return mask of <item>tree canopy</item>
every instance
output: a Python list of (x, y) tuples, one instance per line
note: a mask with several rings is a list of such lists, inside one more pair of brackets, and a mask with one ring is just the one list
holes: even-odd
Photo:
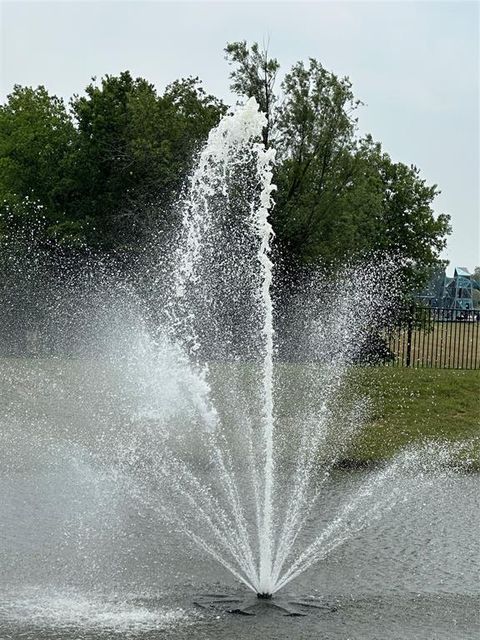
[[(34, 222), (49, 240), (63, 246), (92, 248), (98, 251), (138, 251), (153, 227), (176, 224), (172, 206), (189, 172), (194, 155), (227, 108), (222, 101), (206, 93), (198, 77), (176, 80), (160, 95), (152, 84), (127, 72), (92, 80), (82, 95), (75, 95), (68, 105), (42, 87), (35, 88), (16, 86), (0, 109), (0, 232)], [(438, 188), (425, 182), (418, 168), (393, 161), (378, 142), (358, 131), (359, 102), (347, 77), (338, 77), (313, 58), (295, 63), (279, 83), (280, 63), (257, 44), (249, 45), (245, 41), (226, 44), (225, 55), (230, 66), (231, 89), (241, 101), (254, 96), (267, 116), (262, 142), (278, 149), (274, 180), (278, 186), (272, 217), (278, 249), (292, 268), (318, 263), (333, 268), (353, 257), (381, 250), (402, 258), (411, 290), (437, 262), (450, 228), (447, 214), (436, 215), (433, 207)]]
[(45, 88), (16, 87), (0, 110), (0, 200), (4, 218), (16, 219), (18, 223), (32, 211), (32, 202), (47, 220), (46, 233), (61, 242), (110, 250), (121, 247), (130, 248), (142, 240), (151, 223), (150, 218), (154, 209), (166, 216), (171, 203), (189, 170), (193, 154), (206, 138), (211, 128), (217, 124), (225, 109), (221, 101), (205, 93), (198, 78), (189, 78), (173, 82), (160, 97), (151, 83), (141, 78), (134, 79), (128, 71), (116, 76), (105, 76), (98, 84), (95, 80), (85, 89), (85, 95), (73, 97), (68, 108), (60, 98), (49, 95)]
[(437, 264), (449, 231), (449, 215), (434, 215), (433, 202), (439, 191), (436, 185), (427, 185), (416, 167), (395, 162), (370, 135), (359, 136), (357, 110), (362, 104), (354, 95), (351, 83), (347, 77), (341, 78), (324, 68), (320, 62), (312, 58), (307, 63), (299, 61), (288, 71), (276, 92), (279, 64), (255, 44), (249, 47), (245, 41), (227, 45), (226, 57), (233, 66), (231, 90), (242, 98), (254, 96), (268, 113), (268, 130), (264, 135), (265, 143), (274, 142), (278, 156), (275, 179), (278, 186), (276, 205), (272, 214), (274, 228), (283, 253), (296, 264), (320, 263), (333, 268), (347, 259), (379, 251), (390, 253), (403, 261), (406, 280), (411, 290), (426, 278), (432, 267)]

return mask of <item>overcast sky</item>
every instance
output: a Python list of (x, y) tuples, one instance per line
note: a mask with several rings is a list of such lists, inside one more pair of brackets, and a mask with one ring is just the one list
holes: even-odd
[(437, 183), (443, 192), (435, 201), (436, 212), (448, 212), (452, 215), (453, 232), (444, 255), (454, 265), (473, 267), (480, 264), (479, 175), (479, 3), (475, 2), (426, 2), (422, 1), (382, 2), (234, 2), (97, 1), (30, 2), (1, 0), (1, 101), (15, 85), (45, 85), (50, 92), (66, 98), (83, 90), (93, 75), (116, 74), (125, 69), (154, 83), (160, 92), (174, 79), (198, 74), (208, 91), (230, 102), (235, 102), (228, 90), (228, 66), (222, 54), (226, 42), (240, 40), (268, 42), (271, 55), (278, 58), (284, 71), (297, 60), (315, 56), (331, 71), (351, 78), (355, 95), (365, 103), (360, 113), (360, 129), (375, 136), (394, 160), (417, 165), (428, 183)]

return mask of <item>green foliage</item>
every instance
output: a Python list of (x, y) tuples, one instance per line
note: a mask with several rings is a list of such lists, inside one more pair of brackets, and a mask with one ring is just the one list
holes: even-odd
[(428, 185), (420, 176), (419, 170), (414, 166), (408, 167), (401, 163), (393, 163), (388, 156), (384, 153), (379, 169), (383, 189), (383, 198), (379, 221), (374, 240), (375, 244), (379, 249), (404, 257), (404, 269), (410, 283), (410, 290), (418, 289), (429, 277), (432, 269), (439, 261), (439, 256), (446, 243), (446, 235), (450, 233), (449, 216), (445, 214), (434, 215), (433, 202), (439, 192), (436, 185)]
[(450, 232), (449, 218), (446, 214), (434, 215), (433, 202), (439, 192), (436, 185), (428, 186), (416, 167), (394, 162), (370, 136), (358, 137), (356, 111), (362, 103), (354, 96), (349, 78), (340, 78), (327, 70), (315, 59), (296, 63), (286, 75), (277, 95), (274, 90), (279, 64), (255, 43), (249, 48), (245, 42), (235, 42), (226, 47), (227, 58), (235, 67), (231, 74), (232, 90), (246, 98), (253, 96), (268, 111), (269, 125), (264, 141), (275, 140), (278, 161), (275, 178), (278, 189), (273, 217), (273, 225), (282, 251), (293, 264), (318, 263), (331, 267), (361, 255), (382, 251), (402, 259), (406, 287), (412, 291), (425, 281), (445, 244), (445, 236)]
[(153, 86), (141, 78), (134, 80), (127, 71), (117, 77), (105, 76), (99, 86), (91, 84), (87, 87), (86, 96), (74, 98), (72, 108), (78, 125), (79, 143), (77, 174), (79, 185), (78, 213), (82, 218), (88, 216), (95, 220), (95, 235), (90, 240), (107, 248), (136, 242), (152, 223), (149, 215), (153, 208), (165, 211), (173, 195), (177, 193), (187, 172), (194, 150), (218, 121), (223, 111), (222, 103), (204, 93), (197, 78), (178, 81), (168, 87), (163, 97), (157, 95)]
[[(169, 164), (171, 152), (168, 144), (162, 144), (162, 115), (153, 86), (142, 79), (135, 80), (126, 72), (117, 77), (105, 76), (99, 86), (92, 83), (87, 87), (85, 96), (73, 98), (71, 105), (78, 127), (78, 148), (76, 169), (77, 187), (73, 216), (77, 220), (93, 219), (96, 223), (90, 230), (88, 241), (92, 244), (112, 248), (120, 238), (130, 240), (135, 233), (126, 214), (134, 201), (138, 187), (152, 185), (158, 168)], [(151, 140), (150, 133), (154, 130), (158, 135)]]
[(268, 57), (268, 51), (260, 49), (259, 45), (255, 43), (249, 48), (246, 41), (228, 43), (225, 49), (226, 57), (230, 64), (235, 66), (230, 75), (232, 82), (230, 87), (233, 92), (242, 96), (255, 97), (260, 108), (267, 116), (267, 125), (263, 132), (263, 142), (267, 148), (270, 144), (275, 118), (275, 106), (277, 99), (274, 89), (277, 74), (280, 65), (276, 59)]
[(0, 219), (0, 228), (23, 221), (27, 224), (32, 201), (42, 206), (42, 214), (47, 220), (45, 235), (59, 243), (76, 247), (85, 245), (106, 250), (122, 248), (132, 250), (153, 225), (169, 222), (165, 213), (182, 185), (195, 152), (226, 109), (220, 101), (204, 92), (197, 77), (175, 81), (160, 97), (152, 85), (142, 78), (133, 79), (128, 71), (117, 76), (105, 76), (98, 84), (94, 81), (86, 88), (85, 95), (72, 98), (69, 112), (61, 100), (48, 94), (42, 86), (37, 89), (16, 87), (0, 110)]
[(348, 238), (354, 232), (350, 211), (345, 209), (343, 199), (348, 188), (354, 185), (353, 179), (355, 168), (354, 137), (356, 122), (353, 115), (359, 104), (354, 98), (348, 78), (340, 79), (327, 71), (315, 60), (311, 59), (307, 68), (302, 62), (296, 64), (282, 82), (283, 98), (278, 116), (280, 162), (277, 181), (279, 186), (278, 207), (276, 219), (276, 229), (280, 239), (286, 243), (293, 254), (306, 261), (314, 261), (321, 257), (326, 264), (331, 262), (348, 247)]
[(198, 144), (206, 139), (210, 130), (217, 125), (222, 115), (226, 112), (227, 108), (219, 99), (205, 92), (198, 77), (191, 77), (175, 81), (166, 88), (163, 99), (169, 106), (172, 119), (176, 118), (178, 125), (176, 143), (182, 146), (181, 155), (185, 156), (190, 153)]
[[(104, 251), (137, 251), (153, 227), (173, 225), (172, 203), (180, 191), (198, 149), (227, 108), (222, 102), (204, 91), (198, 78), (177, 79), (160, 96), (151, 83), (126, 71), (117, 76), (105, 76), (98, 82), (94, 79), (81, 96), (73, 96), (68, 109), (61, 99), (48, 94), (44, 87), (33, 88), (16, 86), (0, 109), (0, 235), (40, 217), (45, 239), (65, 246), (94, 248)], [(277, 150), (277, 165), (274, 179), (278, 187), (272, 218), (278, 246), (290, 267), (313, 263), (333, 267), (356, 256), (380, 250), (403, 258), (408, 287), (416, 290), (436, 263), (449, 231), (448, 215), (434, 215), (433, 204), (438, 192), (436, 185), (427, 185), (416, 167), (394, 162), (370, 136), (359, 137), (357, 127), (357, 112), (361, 102), (355, 98), (349, 79), (336, 76), (314, 59), (294, 64), (277, 88), (278, 61), (255, 43), (250, 46), (245, 41), (228, 44), (224, 52), (231, 67), (231, 88), (242, 99), (254, 96), (268, 119), (262, 136), (266, 146), (274, 144)]]
[[(477, 309), (480, 309), (480, 290), (474, 288), (472, 294), (474, 307)], [(476, 266), (478, 267), (475, 267), (474, 272), (472, 276), (472, 279), (478, 283), (480, 286), (480, 266)]]
[(76, 131), (62, 100), (48, 94), (44, 87), (34, 89), (17, 85), (7, 99), (6, 104), (0, 106), (0, 210), (17, 218), (22, 216), (22, 203), (26, 201), (25, 216), (30, 211), (28, 203), (37, 202), (43, 206), (43, 215), (53, 221), (64, 214), (68, 193), (72, 182), (71, 167)]

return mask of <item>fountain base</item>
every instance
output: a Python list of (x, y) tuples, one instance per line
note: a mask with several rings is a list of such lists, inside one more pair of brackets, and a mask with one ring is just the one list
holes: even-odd
[(225, 613), (253, 616), (268, 610), (284, 616), (295, 617), (305, 616), (309, 613), (319, 612), (330, 613), (337, 611), (336, 607), (314, 598), (310, 597), (296, 597), (280, 596), (274, 598), (272, 594), (264, 593), (257, 593), (256, 600), (249, 595), (241, 596), (217, 594), (208, 594), (198, 597), (194, 602), (195, 605), (205, 610), (219, 611)]

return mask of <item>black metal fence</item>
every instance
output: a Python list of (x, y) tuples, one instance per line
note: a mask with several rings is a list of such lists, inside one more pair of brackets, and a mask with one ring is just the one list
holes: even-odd
[(402, 309), (394, 326), (386, 331), (385, 336), (388, 348), (388, 356), (383, 363), (390, 366), (397, 366), (435, 368), (480, 369), (480, 310), (463, 310), (457, 309), (413, 307)]

